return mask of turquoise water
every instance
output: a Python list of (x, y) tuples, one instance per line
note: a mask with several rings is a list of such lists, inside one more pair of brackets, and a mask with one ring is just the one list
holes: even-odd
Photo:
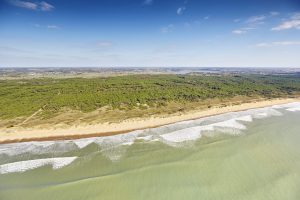
[(148, 130), (134, 132), (122, 135), (99, 138), (94, 138), (71, 141), (22, 143), (7, 145), (0, 145), (0, 199), (6, 200), (15, 199), (51, 199), (55, 200), (84, 199), (208, 199), (246, 199), (265, 200), (300, 199), (300, 103), (296, 103), (221, 115), (202, 119), (184, 122)]

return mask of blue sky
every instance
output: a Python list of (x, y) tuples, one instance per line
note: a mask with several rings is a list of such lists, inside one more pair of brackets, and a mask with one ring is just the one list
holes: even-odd
[(169, 66), (230, 67), (300, 67), (300, 0), (211, 0), (207, 1), (195, 0), (74, 0), (47, 0), (43, 1), (35, 0), (0, 0), (0, 67), (59, 67), (72, 66), (76, 67), (89, 66)]

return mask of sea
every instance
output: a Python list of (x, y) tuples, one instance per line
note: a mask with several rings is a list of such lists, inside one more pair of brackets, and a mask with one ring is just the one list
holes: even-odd
[(7, 200), (161, 200), (193, 200), (197, 199), (206, 200), (300, 200), (300, 102), (286, 104), (223, 114), (199, 119), (181, 122), (150, 129), (134, 131), (129, 133), (111, 136), (59, 141), (28, 142), (0, 145), (0, 200)]

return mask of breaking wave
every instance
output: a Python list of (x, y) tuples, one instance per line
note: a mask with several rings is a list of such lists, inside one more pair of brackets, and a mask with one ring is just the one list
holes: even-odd
[(0, 174), (14, 173), (17, 172), (23, 172), (41, 167), (47, 165), (52, 165), (52, 169), (58, 169), (66, 166), (72, 163), (77, 157), (64, 157), (60, 158), (51, 158), (41, 159), (22, 161), (16, 162), (0, 165)]
[(288, 111), (294, 112), (299, 111), (300, 111), (300, 102), (293, 102), (295, 103), (291, 103), (282, 105), (276, 105), (272, 107), (274, 108), (278, 108), (276, 109), (280, 108), (283, 108), (287, 110)]
[(27, 153), (34, 154), (46, 154), (50, 152), (62, 153), (85, 148), (92, 144), (99, 146), (98, 150), (105, 156), (112, 161), (118, 161), (126, 152), (127, 148), (137, 141), (146, 142), (160, 142), (175, 147), (181, 147), (186, 144), (197, 140), (205, 136), (213, 136), (216, 131), (220, 133), (231, 135), (238, 135), (247, 129), (247, 124), (256, 119), (261, 119), (273, 116), (279, 116), (283, 115), (281, 111), (300, 111), (300, 102), (293, 103), (256, 109), (251, 109), (246, 111), (234, 112), (208, 117), (180, 122), (155, 128), (135, 131), (124, 134), (102, 137), (98, 137), (82, 139), (61, 141), (34, 142), (30, 142), (0, 145), (0, 155), (18, 155)]

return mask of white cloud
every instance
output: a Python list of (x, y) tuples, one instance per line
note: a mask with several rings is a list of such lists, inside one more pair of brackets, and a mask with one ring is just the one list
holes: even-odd
[(50, 11), (54, 9), (54, 6), (44, 1), (43, 1), (39, 3), (40, 5), (40, 9), (43, 11)]
[(275, 31), (279, 31), (289, 29), (294, 29), (292, 28), (299, 29), (300, 29), (300, 20), (289, 20), (291, 21), (286, 21), (281, 24), (277, 26), (272, 28), (271, 30)]
[(33, 10), (50, 11), (54, 9), (54, 6), (44, 1), (38, 2), (33, 3), (33, 2), (17, 0), (9, 0), (9, 2), (10, 4), (15, 6), (18, 7), (27, 9), (32, 10)]
[(292, 15), (289, 20), (287, 20), (283, 22), (277, 26), (272, 28), (271, 30), (276, 31), (280, 31), (290, 29), (299, 29), (300, 31), (300, 13), (296, 13)]
[(273, 42), (274, 45), (281, 45), (285, 46), (290, 45), (300, 45), (300, 41), (282, 41), (278, 42)]
[[(264, 15), (257, 15), (259, 16), (254, 16), (250, 17), (243, 22), (246, 24), (246, 27), (235, 29), (237, 30), (232, 31), (232, 33), (237, 34), (244, 34), (248, 32), (250, 30), (256, 29), (257, 27), (258, 26), (264, 24), (267, 17)], [(235, 19), (234, 22), (236, 23), (242, 21), (239, 19)]]
[(113, 45), (112, 42), (106, 41), (99, 41), (97, 44), (98, 47), (111, 47)]
[(50, 29), (59, 29), (59, 26), (55, 25), (48, 25), (47, 28)]
[(182, 15), (186, 9), (186, 8), (184, 5), (183, 7), (179, 7), (177, 10), (177, 14), (180, 15)]
[(55, 29), (60, 29), (60, 27), (56, 25), (52, 24), (48, 25), (42, 25), (37, 23), (35, 24), (31, 24), (36, 28), (40, 28)]
[(246, 23), (251, 24), (263, 24), (265, 19), (266, 19), (266, 16), (262, 15), (258, 15), (260, 16), (253, 16), (247, 19), (246, 22)]
[(239, 29), (235, 30), (233, 30), (232, 33), (234, 34), (238, 34), (238, 35), (247, 33), (247, 31)]
[[(270, 19), (268, 18), (274, 17), (280, 14), (280, 13), (276, 11), (273, 11), (266, 14), (262, 15), (260, 15), (252, 16), (247, 19), (246, 19), (244, 23), (249, 24), (247, 25), (253, 27), (264, 24), (265, 22), (265, 20)], [(239, 22), (242, 20), (240, 19), (235, 19), (234, 22)]]
[(202, 19), (206, 20), (210, 19), (210, 16), (206, 16)]
[(261, 47), (267, 47), (271, 45), (267, 43), (259, 43), (254, 46)]
[(174, 25), (173, 24), (169, 24), (168, 26), (161, 28), (161, 32), (164, 33), (169, 33), (173, 31), (174, 27)]
[(153, 0), (146, 0), (142, 3), (145, 5), (152, 5), (153, 4)]
[(294, 13), (291, 17), (291, 19), (299, 20), (300, 18), (300, 13)]
[(300, 45), (300, 41), (276, 41), (278, 42), (263, 43), (259, 43), (254, 46), (261, 47), (265, 47), (280, 46), (287, 46), (296, 45)]
[(247, 30), (253, 30), (257, 28), (254, 27), (245, 27), (241, 29), (249, 31)]
[(38, 6), (36, 3), (29, 2), (25, 1), (15, 0), (10, 0), (9, 2), (13, 5), (17, 7), (19, 7), (32, 10), (37, 10)]
[(233, 34), (238, 34), (238, 35), (242, 34), (246, 34), (249, 30), (253, 30), (257, 28), (251, 27), (242, 27), (244, 28), (237, 29), (232, 31)]
[[(233, 34), (246, 34), (249, 30), (253, 30), (257, 28), (260, 25), (264, 24), (266, 19), (269, 18), (265, 15), (258, 15), (256, 16), (252, 16), (245, 20), (244, 22), (246, 25), (246, 27), (240, 28), (237, 29), (232, 31)], [(234, 19), (233, 23), (234, 22), (237, 23), (241, 21), (241, 19)], [(272, 12), (274, 16), (275, 15), (278, 13)]]

